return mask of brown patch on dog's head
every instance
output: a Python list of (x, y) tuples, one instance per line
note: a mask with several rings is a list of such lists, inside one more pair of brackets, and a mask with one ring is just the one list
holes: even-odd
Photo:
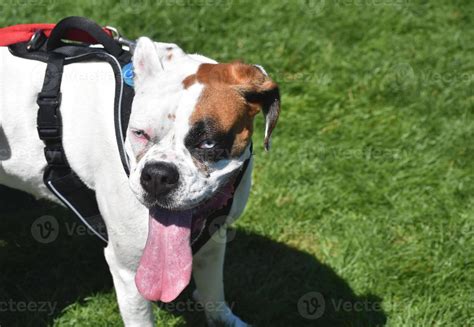
[(250, 141), (253, 131), (253, 119), (261, 109), (266, 117), (265, 150), (269, 148), (271, 133), (277, 122), (280, 110), (280, 99), (278, 85), (274, 82), (260, 69), (255, 66), (235, 62), (226, 64), (202, 64), (196, 73), (187, 77), (183, 80), (183, 87), (188, 88), (197, 82), (203, 84), (204, 88), (194, 111), (190, 119), (190, 124), (193, 125), (200, 121), (206, 121), (211, 119), (215, 121), (223, 134), (233, 133), (235, 137), (230, 152), (231, 157), (239, 157)]

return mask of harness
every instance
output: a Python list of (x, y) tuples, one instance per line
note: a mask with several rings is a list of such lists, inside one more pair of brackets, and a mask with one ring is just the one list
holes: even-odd
[[(124, 148), (127, 127), (129, 122), (134, 94), (133, 85), (129, 77), (134, 42), (120, 36), (114, 28), (109, 27), (103, 28), (87, 18), (79, 17), (68, 17), (55, 24), (28, 24), (12, 26), (0, 29), (0, 46), (8, 46), (11, 53), (22, 58), (41, 61), (47, 63), (43, 86), (37, 97), (38, 110), (37, 119), (37, 128), (39, 137), (45, 144), (44, 153), (47, 164), (44, 173), (43, 180), (48, 189), (82, 221), (94, 234), (107, 243), (108, 239), (106, 227), (99, 210), (94, 190), (88, 188), (70, 166), (62, 143), (61, 96), (61, 83), (64, 66), (80, 62), (106, 62), (112, 67), (115, 79), (114, 112), (114, 122), (117, 147), (124, 171), (128, 176), (130, 172), (129, 161)], [(233, 201), (233, 196), (224, 207), (216, 211), (206, 218), (205, 229), (209, 231), (217, 228), (210, 229), (212, 223), (226, 224), (218, 217), (224, 217), (229, 214)], [(208, 241), (213, 233), (202, 233), (192, 245), (194, 254)], [(234, 190), (238, 187), (250, 162), (250, 158), (245, 161), (234, 183)], [(89, 46), (96, 43), (103, 47)]]

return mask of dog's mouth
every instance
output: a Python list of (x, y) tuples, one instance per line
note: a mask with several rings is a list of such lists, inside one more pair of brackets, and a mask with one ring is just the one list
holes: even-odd
[(191, 278), (193, 258), (192, 253), (192, 244), (205, 232), (206, 218), (215, 211), (224, 207), (233, 196), (234, 190), (233, 179), (230, 183), (219, 189), (213, 197), (195, 208), (181, 211), (170, 210), (155, 206), (149, 209), (149, 230), (147, 242), (136, 274), (135, 281), (138, 289), (142, 296), (151, 301), (170, 302), (177, 298), (189, 283)]

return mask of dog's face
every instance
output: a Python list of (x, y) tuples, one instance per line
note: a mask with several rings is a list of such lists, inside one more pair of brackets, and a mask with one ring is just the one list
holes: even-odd
[(139, 200), (149, 208), (156, 206), (173, 210), (185, 210), (196, 207), (212, 197), (236, 175), (244, 162), (250, 155), (249, 146), (253, 130), (253, 119), (259, 111), (263, 111), (266, 119), (265, 146), (268, 150), (272, 131), (277, 121), (280, 109), (278, 87), (261, 68), (240, 63), (217, 64), (201, 56), (188, 55), (176, 46), (154, 43), (146, 38), (140, 38), (134, 54), (135, 96), (127, 135), (126, 146), (131, 165), (130, 185)]

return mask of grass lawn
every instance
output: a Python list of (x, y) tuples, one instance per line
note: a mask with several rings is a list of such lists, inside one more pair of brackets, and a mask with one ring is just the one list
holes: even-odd
[[(235, 238), (229, 244), (225, 275), (228, 300), (238, 315), (256, 326), (474, 326), (474, 22), (474, 3), (468, 0), (438, 1), (394, 0), (301, 0), (287, 1), (223, 0), (109, 1), (3, 0), (0, 4), (0, 26), (33, 22), (55, 22), (67, 15), (86, 15), (105, 25), (117, 26), (130, 39), (144, 34), (157, 40), (177, 43), (188, 52), (198, 52), (224, 62), (236, 59), (262, 64), (282, 87), (282, 114), (269, 155), (262, 152), (262, 118), (258, 119), (255, 138), (256, 166), (250, 203), (244, 216), (235, 224)], [(0, 304), (13, 303), (14, 309), (0, 309), (0, 326), (119, 326), (121, 322), (111, 281), (98, 239), (78, 233), (65, 233), (77, 220), (68, 212), (10, 190), (0, 189)], [(156, 309), (159, 326), (203, 326), (203, 313), (191, 304), (191, 310)], [(44, 214), (60, 219), (60, 237), (49, 245), (36, 242), (29, 231), (33, 221)], [(20, 302), (37, 304), (39, 308), (20, 310)], [(52, 310), (39, 310), (44, 301)], [(187, 293), (179, 301), (188, 301)]]

